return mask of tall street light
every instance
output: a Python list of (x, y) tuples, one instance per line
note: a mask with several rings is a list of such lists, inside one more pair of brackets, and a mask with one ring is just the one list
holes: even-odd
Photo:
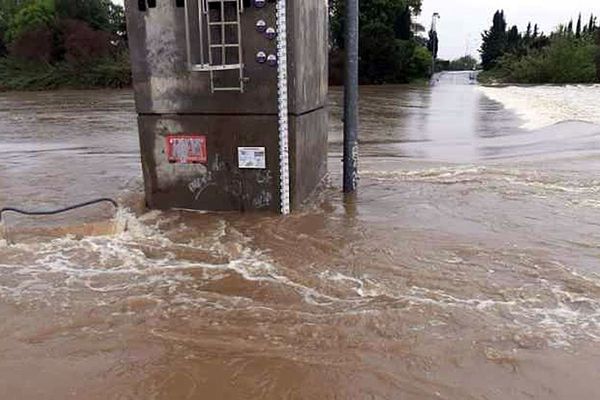
[(432, 41), (433, 39), (432, 48), (432, 78), (436, 71), (435, 65), (436, 67), (436, 54), (438, 51), (437, 25), (438, 20), (440, 19), (440, 15), (438, 12), (434, 12), (432, 18), (431, 29)]

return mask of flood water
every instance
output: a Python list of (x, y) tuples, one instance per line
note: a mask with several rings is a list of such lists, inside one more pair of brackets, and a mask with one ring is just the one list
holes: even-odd
[(600, 397), (600, 165), (600, 86), (483, 88), (469, 84), (466, 74), (445, 74), (435, 87), (413, 86), (362, 87), (361, 97), (361, 183), (357, 199), (345, 201), (340, 193), (341, 147), (341, 90), (331, 89), (330, 184), (309, 205), (291, 217), (144, 211), (133, 95), (127, 91), (0, 93), (0, 207), (51, 208), (102, 196), (117, 197), (124, 206), (116, 214), (106, 205), (57, 217), (29, 218), (6, 214), (0, 244), (0, 399), (453, 399), (591, 399)]

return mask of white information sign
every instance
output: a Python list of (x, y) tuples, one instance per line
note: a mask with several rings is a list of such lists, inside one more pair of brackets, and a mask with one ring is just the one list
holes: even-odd
[(238, 164), (240, 169), (266, 169), (266, 151), (265, 147), (238, 147)]

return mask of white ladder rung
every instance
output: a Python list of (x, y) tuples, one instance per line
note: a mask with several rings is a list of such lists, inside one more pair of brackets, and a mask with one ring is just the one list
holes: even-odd
[(214, 44), (209, 46), (212, 48), (235, 48), (240, 46), (240, 44), (222, 44), (224, 45), (218, 44)]

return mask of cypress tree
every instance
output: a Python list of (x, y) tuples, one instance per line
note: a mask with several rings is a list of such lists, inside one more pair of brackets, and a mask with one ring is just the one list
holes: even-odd
[(487, 70), (491, 69), (496, 65), (498, 60), (506, 51), (508, 43), (506, 27), (507, 29), (507, 24), (504, 15), (504, 11), (497, 10), (494, 15), (492, 27), (483, 33), (482, 38), (482, 45), (480, 50), (483, 68)]
[(576, 38), (581, 38), (582, 28), (582, 16), (580, 12), (578, 19), (576, 29)]
[(519, 32), (518, 27), (515, 25), (508, 31), (507, 36), (507, 50), (512, 53), (516, 54), (520, 46), (521, 42), (521, 36)]
[(567, 28), (567, 35), (570, 36), (573, 34), (573, 20), (571, 20), (568, 25)]

